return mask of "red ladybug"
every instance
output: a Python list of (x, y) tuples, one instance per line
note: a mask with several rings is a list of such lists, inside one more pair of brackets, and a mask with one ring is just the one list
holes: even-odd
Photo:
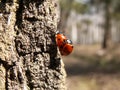
[(64, 46), (62, 47), (64, 48), (59, 48), (61, 53), (61, 55), (67, 56), (68, 55), (73, 51), (73, 48), (72, 41), (68, 39), (66, 39), (66, 42)]
[(60, 51), (61, 55), (67, 56), (68, 55), (73, 51), (73, 48), (72, 41), (66, 38), (67, 37), (62, 34), (58, 32), (56, 34), (56, 43)]
[(59, 48), (62, 48), (65, 44), (65, 42), (67, 38), (62, 34), (58, 32), (57, 31), (56, 38), (56, 43)]

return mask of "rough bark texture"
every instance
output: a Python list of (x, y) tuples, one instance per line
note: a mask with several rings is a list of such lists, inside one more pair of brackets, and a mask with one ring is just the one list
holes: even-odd
[(58, 6), (55, 0), (0, 0), (0, 90), (64, 90), (66, 89), (65, 84), (65, 78), (66, 74), (64, 70), (64, 66), (55, 42), (55, 31), (57, 30), (57, 26), (59, 18)]

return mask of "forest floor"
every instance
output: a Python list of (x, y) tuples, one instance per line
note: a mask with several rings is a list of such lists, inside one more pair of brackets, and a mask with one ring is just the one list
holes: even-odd
[(84, 45), (82, 46), (76, 45), (72, 54), (68, 56), (64, 56), (63, 59), (64, 64), (65, 62), (65, 67), (67, 74), (67, 78), (66, 82), (68, 90), (120, 90), (120, 45), (116, 45), (116, 46), (108, 50), (102, 50), (99, 45)]

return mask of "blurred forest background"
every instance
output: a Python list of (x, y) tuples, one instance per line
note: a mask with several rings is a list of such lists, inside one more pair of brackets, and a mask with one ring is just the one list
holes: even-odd
[(74, 50), (71, 55), (67, 56), (68, 57), (63, 57), (64, 62), (67, 73), (67, 84), (68, 90), (120, 90), (120, 0), (59, 0), (60, 4), (61, 16), (61, 18), (58, 29), (73, 41), (74, 49)]

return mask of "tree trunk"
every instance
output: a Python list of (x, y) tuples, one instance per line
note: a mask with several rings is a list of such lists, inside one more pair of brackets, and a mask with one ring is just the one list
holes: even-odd
[(108, 48), (110, 48), (112, 44), (111, 30), (111, 24), (110, 26), (111, 22), (111, 20), (110, 13), (111, 15), (110, 10), (110, 0), (106, 0), (105, 3), (105, 23), (104, 36), (102, 47), (105, 49)]
[(66, 89), (65, 84), (65, 78), (66, 74), (64, 69), (64, 65), (56, 45), (55, 38), (55, 32), (57, 29), (57, 25), (59, 18), (57, 1), (55, 0), (0, 0), (0, 90), (64, 90)]

